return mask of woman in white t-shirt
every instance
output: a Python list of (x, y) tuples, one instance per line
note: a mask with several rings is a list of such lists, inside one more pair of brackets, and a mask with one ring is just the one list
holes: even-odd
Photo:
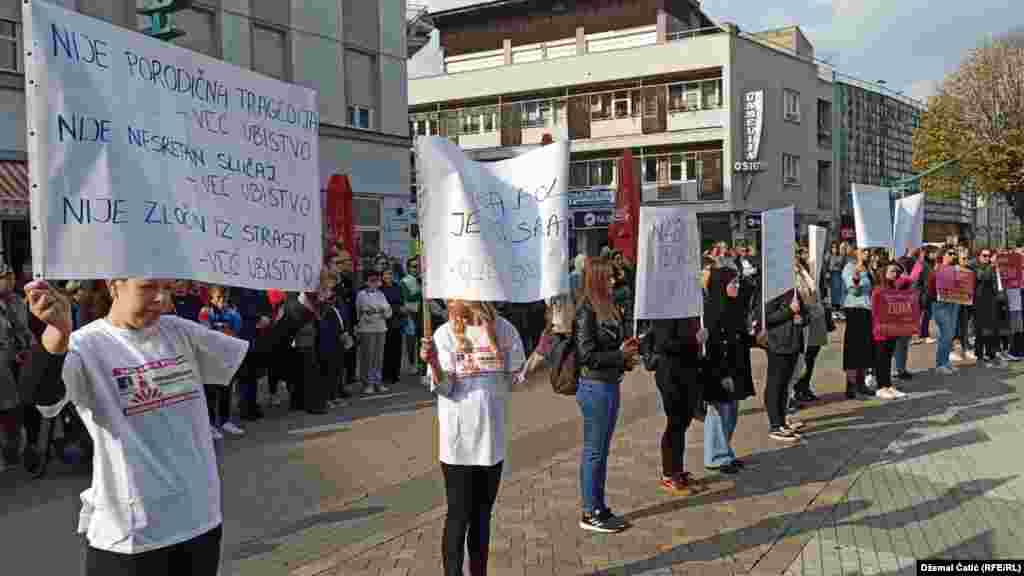
[(220, 482), (203, 391), (202, 382), (229, 382), (246, 354), (248, 343), (175, 316), (162, 315), (168, 294), (166, 282), (146, 279), (127, 279), (107, 282), (113, 302), (109, 314), (73, 332), (68, 299), (42, 281), (25, 286), (33, 314), (48, 325), (33, 354), (27, 382), (34, 388), (34, 400), (45, 417), (55, 417), (68, 402), (73, 403), (94, 443), (92, 486), (81, 495), (83, 503), (78, 529), (86, 536), (85, 576), (168, 575), (216, 576), (218, 570), (222, 523)]
[(430, 367), (432, 391), (438, 394), (439, 453), (446, 486), (448, 510), (442, 545), (445, 576), (462, 576), (464, 550), (468, 541), (469, 557), (472, 576), (485, 575), (487, 570), (491, 514), (498, 490), (506, 446), (505, 424), (507, 411), (507, 396), (514, 378), (525, 359), (520, 336), (511, 323), (498, 316), (494, 307), (488, 303), (454, 300), (448, 302), (448, 321), (436, 330), (433, 339), (422, 340), (421, 357)]

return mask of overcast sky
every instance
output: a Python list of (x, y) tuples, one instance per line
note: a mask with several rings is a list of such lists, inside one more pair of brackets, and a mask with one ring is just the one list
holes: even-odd
[[(832, 61), (841, 71), (869, 81), (885, 80), (889, 87), (922, 99), (931, 94), (935, 83), (958, 65), (965, 51), (977, 45), (985, 36), (1024, 26), (1024, 0), (703, 0), (703, 8), (714, 20), (736, 22), (744, 31), (756, 31), (798, 24), (815, 47), (816, 55)], [(478, 0), (410, 0), (410, 3), (425, 4), (436, 10), (478, 3)]]

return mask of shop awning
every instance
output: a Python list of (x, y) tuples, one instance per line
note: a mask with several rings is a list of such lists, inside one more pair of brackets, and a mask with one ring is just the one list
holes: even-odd
[(0, 161), (0, 216), (8, 216), (27, 217), (29, 205), (29, 182), (26, 162), (18, 161)]

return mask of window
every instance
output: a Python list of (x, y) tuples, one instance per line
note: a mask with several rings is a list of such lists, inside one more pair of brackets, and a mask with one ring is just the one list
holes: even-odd
[(287, 80), (287, 56), (286, 35), (285, 31), (253, 23), (252, 30), (252, 54), (253, 70), (280, 80)]
[(534, 102), (528, 102), (523, 104), (523, 127), (528, 128), (540, 128), (548, 125), (547, 119), (551, 116), (551, 101), (536, 101)]
[(683, 180), (683, 164), (681, 155), (673, 155), (671, 158), (671, 162), (670, 179), (674, 182), (679, 182)]
[(479, 113), (475, 110), (467, 110), (461, 112), (461, 134), (479, 134), (481, 125)]
[(19, 50), (19, 42), (20, 25), (17, 21), (4, 18), (0, 18), (0, 70), (21, 71), (21, 60)]
[(657, 157), (645, 157), (643, 160), (643, 179), (645, 183), (657, 183)]
[(686, 110), (696, 110), (701, 108), (700, 102), (701, 88), (699, 83), (694, 83), (686, 85), (685, 104)]
[(483, 132), (495, 132), (497, 120), (497, 108), (485, 108), (482, 113), (482, 126)]
[(797, 123), (800, 123), (800, 94), (796, 91), (788, 89), (784, 89), (784, 107), (783, 116), (785, 120)]
[(570, 188), (582, 188), (604, 186), (614, 186), (616, 181), (616, 161), (612, 159), (604, 159), (602, 160), (595, 160), (574, 162), (570, 164)]
[(186, 35), (173, 39), (174, 43), (184, 47), (216, 58), (219, 53), (216, 38), (216, 21), (214, 12), (194, 7), (189, 9), (179, 11), (173, 16), (176, 27), (183, 31)]
[(669, 111), (680, 111), (685, 108), (684, 87), (682, 84), (678, 84), (669, 86)]
[(701, 169), (702, 166), (696, 154), (686, 154), (686, 172), (685, 176), (687, 181), (695, 181), (700, 179), (702, 170)]
[(818, 164), (818, 208), (824, 210), (828, 210), (832, 208), (832, 163), (819, 161)]
[(612, 94), (599, 94), (591, 96), (591, 118), (595, 120), (611, 119), (612, 113), (611, 109), (612, 105)]
[(589, 186), (589, 170), (586, 162), (575, 162), (570, 164), (569, 188), (581, 188)]
[(371, 129), (372, 125), (372, 109), (366, 107), (350, 105), (348, 108), (348, 124), (350, 127), (364, 129)]
[(800, 183), (800, 157), (798, 156), (787, 154), (783, 154), (783, 183), (787, 185), (796, 185)]
[(614, 93), (613, 104), (615, 116), (617, 118), (625, 118), (630, 116), (630, 99), (628, 91), (619, 91)]
[(354, 225), (355, 233), (359, 246), (360, 266), (362, 270), (367, 270), (372, 268), (374, 257), (380, 252), (381, 244), (381, 201), (377, 199), (361, 197), (353, 197)]
[(721, 106), (722, 81), (720, 79), (702, 82), (702, 87), (703, 93), (702, 95), (704, 108), (717, 108)]

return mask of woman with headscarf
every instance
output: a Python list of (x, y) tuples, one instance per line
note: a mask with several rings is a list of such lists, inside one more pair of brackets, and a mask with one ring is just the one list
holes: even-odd
[(749, 305), (742, 292), (742, 279), (733, 269), (724, 269), (712, 274), (720, 274), (720, 282), (713, 283), (717, 289), (709, 291), (704, 300), (718, 302), (716, 317), (705, 316), (705, 325), (708, 336), (706, 354), (708, 371), (705, 376), (704, 389), (704, 398), (709, 405), (704, 424), (704, 462), (706, 469), (727, 474), (734, 474), (744, 467), (744, 462), (736, 457), (730, 441), (737, 425), (739, 401), (754, 396), (755, 392), (750, 367)]
[(1006, 368), (1006, 363), (1001, 354), (1000, 343), (1000, 304), (998, 299), (999, 289), (998, 273), (993, 261), (993, 253), (991, 249), (985, 248), (979, 254), (976, 269), (976, 282), (974, 302), (974, 318), (975, 338), (978, 364)]

